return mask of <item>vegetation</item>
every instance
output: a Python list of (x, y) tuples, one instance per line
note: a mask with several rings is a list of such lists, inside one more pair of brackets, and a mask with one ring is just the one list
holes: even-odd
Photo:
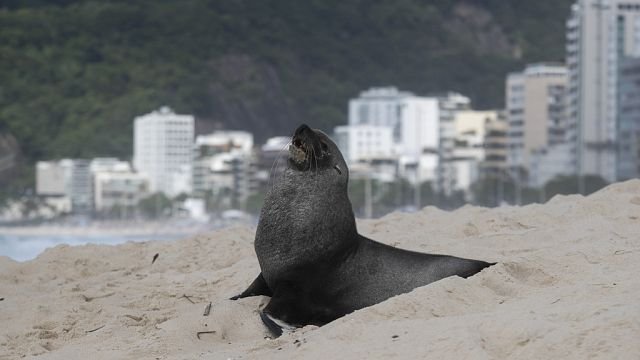
[[(458, 191), (448, 196), (441, 193), (434, 192), (431, 183), (426, 182), (421, 185), (421, 201), (418, 207), (433, 206), (447, 210), (452, 210), (469, 203), (480, 206), (494, 207), (506, 204), (517, 204), (524, 205), (534, 203), (544, 203), (559, 194), (573, 194), (580, 193), (581, 186), (578, 176), (561, 176), (547, 182), (543, 188), (518, 187), (511, 179), (486, 179), (480, 180), (473, 184), (467, 200), (464, 191)], [(372, 200), (373, 216), (378, 217), (398, 209), (415, 210), (417, 206), (415, 196), (415, 186), (402, 179), (390, 184), (383, 184), (372, 180)], [(365, 216), (365, 180), (358, 179), (349, 181), (349, 194), (355, 213), (359, 216)], [(588, 195), (608, 185), (606, 181), (598, 176), (586, 176), (581, 179), (584, 187), (583, 195)]]
[[(192, 0), (170, 1), (142, 0), (5, 0), (0, 5), (0, 134), (10, 134), (18, 140), (22, 160), (13, 173), (33, 174), (20, 168), (31, 167), (36, 160), (63, 157), (132, 156), (132, 118), (164, 105), (197, 116), (199, 131), (222, 127), (252, 130), (260, 141), (269, 136), (287, 134), (301, 120), (327, 130), (346, 121), (346, 101), (369, 86), (392, 85), (421, 94), (452, 89), (471, 96), (479, 108), (502, 107), (504, 75), (532, 61), (563, 60), (564, 22), (572, 0), (509, 1), (499, 0), (461, 1), (451, 0), (418, 1), (312, 0)], [(26, 176), (13, 177), (23, 188), (32, 186)]]
[(588, 195), (601, 189), (609, 184), (602, 178), (598, 176), (586, 176), (582, 177), (574, 176), (560, 176), (550, 181), (544, 186), (544, 190), (547, 200), (551, 199), (554, 196), (559, 194), (564, 195), (569, 194), (582, 193), (582, 195)]
[(143, 199), (139, 202), (138, 206), (142, 214), (147, 218), (156, 219), (169, 216), (171, 212), (172, 206), (172, 201), (167, 196), (162, 193), (155, 193)]

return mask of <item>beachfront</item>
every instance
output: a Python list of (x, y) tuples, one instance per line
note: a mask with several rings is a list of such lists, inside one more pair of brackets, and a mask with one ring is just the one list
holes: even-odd
[[(252, 244), (255, 229), (247, 227), (236, 227), (176, 241), (132, 243), (115, 246), (92, 245), (54, 247), (31, 261), (19, 263), (0, 256), (0, 360), (34, 355), (44, 359), (173, 359), (196, 358), (206, 359), (293, 358), (317, 359), (402, 358), (473, 359), (496, 358), (530, 359), (551, 358), (637, 358), (640, 354), (640, 309), (637, 302), (640, 292), (640, 179), (612, 185), (586, 198), (576, 195), (556, 197), (546, 204), (492, 209), (467, 206), (451, 213), (430, 207), (413, 214), (391, 214), (381, 219), (359, 222), (360, 232), (376, 240), (407, 249), (483, 259), (500, 263), (468, 279), (448, 278), (349, 315), (321, 328), (307, 327), (273, 340), (268, 338), (257, 312), (268, 298), (256, 297), (233, 302), (226, 299), (244, 289), (259, 271)], [(210, 315), (202, 314), (211, 301)]]

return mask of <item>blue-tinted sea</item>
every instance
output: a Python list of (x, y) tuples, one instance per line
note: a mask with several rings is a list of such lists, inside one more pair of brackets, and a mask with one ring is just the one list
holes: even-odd
[(78, 234), (66, 235), (16, 234), (3, 234), (0, 230), (0, 256), (7, 256), (17, 261), (27, 261), (35, 258), (46, 249), (60, 244), (77, 245), (82, 245), (91, 243), (98, 244), (116, 245), (131, 241), (136, 242), (154, 240), (173, 240), (183, 238), (189, 236), (183, 234), (159, 235), (155, 234), (139, 235), (123, 235), (119, 234), (115, 235), (110, 234), (106, 235), (93, 234), (83, 235)]

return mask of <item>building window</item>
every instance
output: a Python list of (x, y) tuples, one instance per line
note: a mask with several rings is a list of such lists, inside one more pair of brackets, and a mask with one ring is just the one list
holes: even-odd
[(368, 124), (369, 122), (369, 108), (367, 104), (361, 104), (358, 109), (358, 124)]

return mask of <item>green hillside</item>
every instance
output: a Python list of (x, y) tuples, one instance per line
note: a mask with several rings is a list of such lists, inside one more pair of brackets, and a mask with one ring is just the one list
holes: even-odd
[(178, 112), (196, 114), (200, 132), (221, 128), (252, 130), (260, 141), (269, 136), (289, 133), (302, 120), (324, 130), (346, 121), (347, 100), (369, 86), (392, 85), (421, 94), (454, 90), (470, 96), (478, 108), (503, 107), (504, 75), (530, 61), (563, 61), (564, 21), (569, 11), (571, 0), (522, 1), (518, 0), (434, 1), (402, 0), (388, 1), (300, 0), (221, 0), (29, 1), (4, 1), (0, 3), (0, 134), (17, 138), (21, 164), (31, 164), (38, 159), (113, 155), (128, 159), (132, 150), (132, 118), (167, 104)]

